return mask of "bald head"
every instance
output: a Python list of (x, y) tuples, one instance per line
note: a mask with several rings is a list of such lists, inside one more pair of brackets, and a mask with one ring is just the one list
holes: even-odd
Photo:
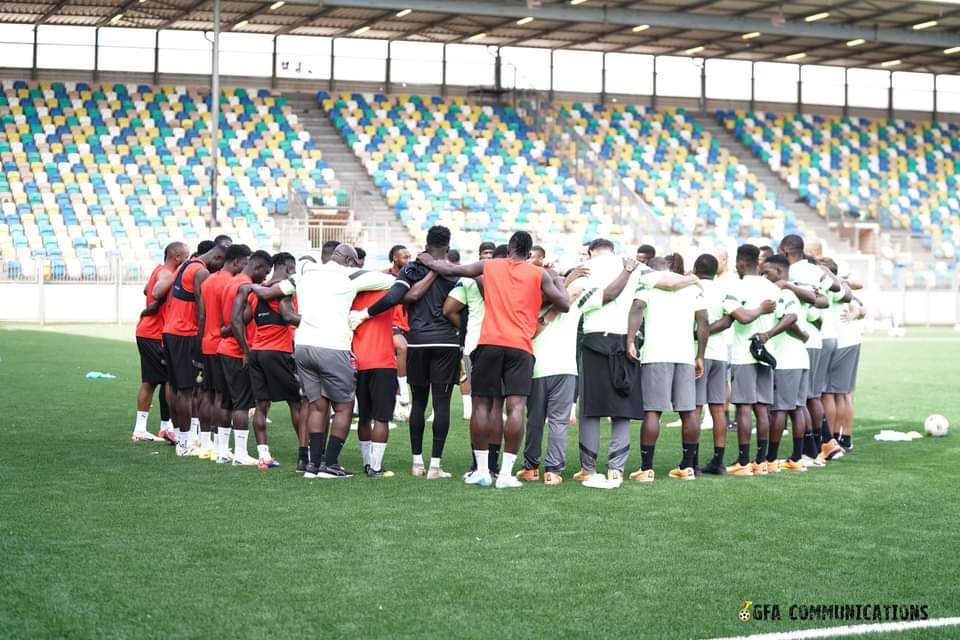
[(351, 267), (357, 267), (361, 261), (355, 249), (351, 245), (345, 244), (339, 244), (333, 251), (329, 260), (342, 266)]
[(189, 253), (187, 245), (182, 242), (172, 242), (165, 247), (164, 256), (164, 260), (167, 265), (175, 268), (180, 266), (186, 259)]

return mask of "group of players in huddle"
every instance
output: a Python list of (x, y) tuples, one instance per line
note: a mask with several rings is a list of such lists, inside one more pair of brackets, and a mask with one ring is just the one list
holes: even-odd
[[(562, 484), (570, 424), (579, 426), (579, 471), (571, 477), (591, 488), (618, 488), (624, 480), (654, 482), (654, 453), (664, 412), (677, 411), (682, 435), (681, 460), (668, 476), (692, 481), (702, 474), (752, 476), (817, 469), (852, 449), (853, 401), (865, 313), (854, 292), (859, 286), (830, 259), (808, 254), (800, 236), (786, 235), (776, 248), (741, 245), (730, 273), (725, 250), (699, 256), (688, 273), (679, 254), (659, 258), (651, 245), (641, 245), (635, 257), (622, 258), (605, 238), (588, 243), (581, 264), (562, 274), (545, 265), (545, 253), (526, 232), (515, 232), (507, 245), (480, 244), (477, 262), (462, 265), (444, 226), (429, 229), (424, 252), (414, 258), (404, 246), (392, 247), (387, 271), (365, 270), (363, 250), (330, 241), (319, 255), (270, 254), (232, 243), (226, 235), (202, 242), (191, 257), (184, 243), (171, 243), (145, 286), (146, 306), (136, 329), (142, 376), (133, 441), (168, 440), (179, 455), (266, 469), (280, 466), (269, 450), (267, 424), (272, 402), (286, 402), (299, 443), (297, 470), (310, 480), (352, 476), (338, 461), (355, 413), (365, 475), (391, 477), (383, 462), (392, 418), (408, 419), (414, 477), (451, 478), (442, 466), (454, 387), (459, 385), (470, 430), (473, 465), (463, 476), (466, 484), (511, 488), (542, 479), (547, 486)], [(639, 468), (625, 477), (632, 420), (642, 421)], [(160, 385), (161, 430), (157, 436), (146, 430), (152, 398)], [(597, 472), (602, 418), (610, 419), (606, 474)], [(713, 429), (713, 457), (701, 466), (699, 456), (700, 428)], [(731, 465), (724, 462), (728, 429), (737, 433), (738, 455)], [(425, 462), (422, 444), (428, 421), (432, 423), (431, 458)], [(789, 422), (793, 451), (781, 459), (780, 442)], [(247, 436), (252, 419), (258, 455), (248, 454)]]

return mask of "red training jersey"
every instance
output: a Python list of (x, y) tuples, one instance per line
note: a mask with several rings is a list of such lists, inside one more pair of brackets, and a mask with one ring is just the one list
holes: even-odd
[(288, 353), (293, 353), (293, 326), (284, 322), (280, 310), (280, 300), (271, 300), (266, 303), (250, 293), (250, 303), (253, 313), (255, 335), (250, 345), (251, 350), (264, 351), (280, 351)]
[(543, 270), (524, 261), (515, 261), (509, 258), (486, 260), (483, 268), (484, 286), (484, 317), (479, 338), (479, 345), (490, 345), (520, 349), (533, 354), (532, 340), (535, 334), (537, 319), (542, 303), (541, 285)]
[[(382, 369), (396, 369), (396, 360), (392, 336), (393, 316), (390, 312), (383, 312), (367, 320), (356, 329), (353, 336), (352, 349), (357, 361), (357, 370)], [(362, 310), (374, 304), (386, 295), (386, 291), (360, 292), (355, 298), (352, 305), (352, 310)]]
[[(141, 317), (138, 322), (135, 335), (138, 337), (157, 340), (161, 339), (164, 327), (164, 314), (165, 304), (161, 304), (156, 314)], [(148, 280), (146, 286), (146, 306), (150, 306), (154, 301), (153, 291), (160, 272), (165, 271), (172, 274), (172, 271), (164, 264), (160, 264), (155, 267)]]
[(226, 285), (233, 276), (229, 271), (221, 270), (208, 277), (203, 283), (201, 290), (201, 297), (203, 302), (205, 314), (205, 324), (201, 344), (201, 352), (205, 355), (216, 355), (221, 340), (220, 329), (223, 323), (222, 300), (223, 291)]
[(194, 288), (196, 272), (207, 267), (201, 259), (191, 259), (184, 263), (177, 272), (174, 283), (164, 303), (164, 319), (163, 332), (180, 336), (198, 336), (198, 330), (196, 304)]
[[(233, 306), (239, 288), (244, 284), (252, 283), (251, 278), (241, 272), (231, 278), (223, 289), (221, 311), (224, 325), (230, 325)], [(243, 353), (236, 338), (232, 334), (219, 342), (217, 354), (238, 358), (243, 358)], [(252, 318), (245, 328), (246, 339), (248, 346), (252, 343), (255, 334), (256, 326)]]

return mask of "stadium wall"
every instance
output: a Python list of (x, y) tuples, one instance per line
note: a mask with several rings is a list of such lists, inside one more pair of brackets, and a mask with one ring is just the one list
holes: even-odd
[[(0, 305), (0, 322), (40, 324), (53, 323), (127, 323), (136, 322), (144, 305), (143, 283), (63, 282), (48, 282), (41, 284), (33, 282), (1, 282), (0, 287), (0, 299), (17, 302)], [(880, 327), (890, 326), (891, 321), (898, 325), (935, 325), (952, 326), (960, 323), (960, 292), (956, 290), (899, 290), (883, 289), (864, 292), (862, 296), (870, 318)]]

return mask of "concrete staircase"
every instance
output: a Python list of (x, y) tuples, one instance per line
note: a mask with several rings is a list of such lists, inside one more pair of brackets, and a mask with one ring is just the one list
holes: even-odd
[[(796, 212), (806, 228), (825, 241), (831, 246), (843, 251), (853, 251), (851, 240), (840, 235), (841, 222), (836, 220), (825, 221), (816, 210), (805, 202), (797, 200), (798, 194), (777, 174), (734, 135), (717, 122), (713, 113), (700, 112), (694, 114), (705, 130), (709, 132), (724, 146), (731, 150), (744, 165), (764, 183), (768, 190), (786, 206)], [(880, 245), (890, 245), (898, 255), (906, 253), (921, 257), (933, 258), (931, 254), (921, 240), (912, 236), (908, 230), (881, 228), (881, 236)]]
[(356, 219), (363, 224), (377, 250), (385, 255), (377, 257), (386, 260), (386, 251), (394, 244), (411, 245), (412, 238), (389, 206), (361, 163), (340, 134), (332, 125), (327, 115), (319, 104), (315, 94), (285, 93), (284, 96), (301, 123), (321, 150), (324, 160), (331, 166), (340, 185), (349, 192)]
[(849, 247), (849, 242), (840, 238), (816, 210), (803, 201), (797, 201), (799, 195), (762, 160), (758, 157), (737, 138), (716, 121), (714, 115), (710, 113), (701, 112), (694, 115), (705, 131), (709, 132), (723, 146), (730, 150), (749, 171), (758, 177), (772, 195), (787, 208), (795, 211), (808, 230), (832, 246), (841, 246), (845, 249)]

